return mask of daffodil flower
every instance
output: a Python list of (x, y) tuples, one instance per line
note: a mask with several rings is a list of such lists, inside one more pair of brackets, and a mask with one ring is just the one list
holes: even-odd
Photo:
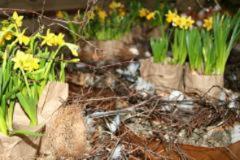
[(185, 16), (181, 16), (180, 18), (180, 22), (179, 27), (182, 29), (187, 29), (188, 28), (187, 23), (187, 18)]
[(23, 45), (28, 45), (30, 40), (30, 38), (28, 36), (24, 35), (24, 32), (20, 33), (17, 33), (16, 36), (18, 41), (20, 45), (25, 44)]
[(57, 18), (62, 19), (64, 18), (64, 15), (62, 11), (57, 11), (56, 16)]
[(14, 23), (15, 23), (17, 27), (21, 27), (22, 25), (23, 16), (19, 16), (17, 12), (15, 11), (12, 16), (13, 21), (14, 19)]
[(186, 26), (187, 28), (191, 28), (195, 22), (190, 16), (188, 18), (187, 16), (186, 22)]
[(65, 44), (64, 38), (64, 34), (60, 33), (56, 36), (55, 37), (55, 45), (61, 46)]
[(141, 8), (139, 11), (139, 16), (142, 17), (142, 18), (147, 16), (150, 11), (149, 10), (145, 8)]
[(173, 26), (178, 27), (180, 27), (182, 29), (188, 29), (192, 27), (195, 22), (190, 16), (188, 17), (184, 16), (180, 16), (176, 15), (176, 16), (172, 21)]
[(43, 40), (41, 44), (42, 46), (46, 44), (49, 46), (53, 46), (55, 37), (55, 34), (50, 32), (50, 30), (48, 29), (46, 34), (47, 35), (43, 36)]
[(146, 17), (147, 20), (152, 20), (155, 16), (155, 12), (150, 12)]
[(46, 35), (44, 37), (43, 35), (43, 40), (41, 44), (42, 45), (48, 44), (46, 45), (51, 46), (60, 46), (64, 45), (65, 41), (64, 40), (64, 35), (61, 33), (60, 33), (57, 35), (53, 33), (52, 34), (48, 28)]
[(176, 15), (172, 20), (172, 25), (176, 27), (181, 25), (182, 21), (181, 23), (181, 17), (178, 15)]
[(208, 31), (212, 29), (213, 22), (213, 18), (212, 17), (208, 17), (210, 18), (204, 19), (204, 22), (203, 27), (207, 29)]
[(120, 17), (124, 17), (126, 14), (126, 12), (124, 8), (120, 8), (119, 11), (119, 13)]
[(30, 72), (39, 68), (39, 60), (38, 58), (34, 58), (32, 54), (26, 54), (22, 51), (18, 50), (15, 57), (11, 60), (14, 62), (15, 62), (14, 67), (14, 69), (18, 69), (18, 68), (26, 71), (30, 71)]
[(12, 32), (6, 27), (2, 27), (2, 31), (4, 35), (5, 36), (3, 36), (5, 40), (11, 40), (13, 36)]
[(72, 54), (72, 55), (77, 56), (78, 56), (78, 52), (79, 46), (76, 45), (71, 43), (65, 43), (65, 44), (70, 50)]
[(89, 11), (85, 14), (87, 15), (87, 19), (89, 20), (93, 20), (95, 16), (95, 13), (93, 11)]
[(104, 22), (107, 16), (107, 14), (104, 10), (100, 9), (98, 11), (98, 16), (101, 22)]
[(114, 10), (118, 9), (119, 8), (124, 8), (123, 4), (119, 2), (113, 1), (109, 4), (109, 9)]
[(169, 10), (167, 14), (166, 13), (166, 17), (167, 19), (165, 20), (169, 23), (173, 23), (171, 22), (177, 21), (175, 20), (179, 17), (178, 16), (176, 12), (173, 12)]
[(6, 41), (7, 40), (11, 40), (12, 38), (13, 37), (11, 32), (7, 32), (5, 36)]

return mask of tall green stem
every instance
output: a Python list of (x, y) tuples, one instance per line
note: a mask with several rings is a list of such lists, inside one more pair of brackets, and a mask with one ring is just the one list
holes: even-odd
[(47, 79), (49, 73), (54, 59), (56, 57), (62, 46), (59, 46), (57, 50), (55, 52), (51, 58), (50, 62), (47, 63), (47, 67), (44, 75), (45, 79)]
[(29, 94), (31, 94), (31, 92), (29, 84), (25, 73), (23, 69), (21, 67), (20, 69), (23, 75), (26, 86)]

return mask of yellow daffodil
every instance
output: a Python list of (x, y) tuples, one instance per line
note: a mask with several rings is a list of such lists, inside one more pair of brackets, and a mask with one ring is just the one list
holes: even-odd
[(7, 27), (3, 27), (2, 30), (4, 34), (4, 39), (7, 40), (11, 40), (13, 36), (12, 32), (10, 30), (9, 31)]
[(5, 35), (5, 39), (7, 40), (11, 40), (12, 38), (13, 37), (11, 32), (7, 32)]
[(186, 26), (187, 28), (191, 28), (195, 22), (190, 16), (188, 18), (187, 16), (186, 22)]
[(16, 36), (18, 41), (20, 45), (25, 44), (23, 45), (28, 45), (28, 44), (30, 40), (30, 38), (28, 36), (24, 35), (24, 31), (23, 33), (18, 33)]
[(53, 46), (54, 40), (55, 38), (53, 37), (57, 36), (53, 33), (52, 34), (48, 28), (46, 35), (44, 37), (43, 35), (43, 40), (41, 44), (42, 45), (48, 44), (46, 45), (50, 46)]
[(119, 2), (113, 1), (109, 4), (109, 9), (114, 10), (121, 8), (124, 8), (123, 4)]
[(152, 20), (155, 16), (155, 12), (150, 12), (146, 17), (147, 20)]
[(172, 25), (178, 27), (176, 26), (180, 26), (182, 22), (182, 20), (180, 16), (178, 15), (176, 15), (172, 20)]
[(144, 17), (146, 17), (149, 13), (150, 11), (149, 10), (145, 8), (141, 8), (139, 11), (139, 16), (143, 18)]
[(14, 62), (15, 62), (14, 67), (14, 69), (18, 69), (19, 68), (26, 71), (30, 71), (30, 72), (39, 68), (39, 60), (38, 58), (34, 58), (32, 54), (26, 54), (23, 52), (19, 50), (18, 50), (15, 57), (11, 60)]
[(204, 19), (204, 22), (203, 27), (207, 29), (208, 31), (212, 29), (213, 22), (213, 18), (212, 17), (208, 17), (210, 18)]
[(64, 15), (62, 11), (57, 11), (56, 16), (57, 18), (62, 19), (64, 18)]
[(43, 35), (43, 40), (41, 44), (42, 45), (48, 44), (46, 45), (51, 46), (60, 46), (64, 45), (65, 41), (64, 40), (64, 35), (61, 33), (60, 33), (57, 35), (53, 33), (52, 34), (48, 28), (47, 33), (44, 37)]
[(95, 17), (95, 13), (92, 11), (88, 11), (87, 14), (87, 19), (90, 20), (94, 19)]
[(169, 19), (169, 23), (171, 18), (172, 25), (176, 27), (180, 27), (182, 29), (188, 29), (192, 27), (195, 22), (189, 15), (189, 17), (176, 15), (170, 18)]
[(101, 22), (104, 22), (107, 16), (107, 14), (104, 10), (100, 9), (98, 11), (98, 16)]
[(119, 11), (119, 15), (120, 17), (124, 17), (126, 14), (126, 12), (124, 8), (120, 8)]
[(168, 11), (167, 15), (166, 13), (166, 19), (167, 17), (166, 21), (169, 23), (171, 23), (177, 20), (179, 16), (178, 16), (176, 12)]
[(65, 44), (70, 50), (72, 54), (72, 55), (77, 56), (78, 56), (78, 52), (79, 46), (76, 45), (71, 43), (65, 43)]
[(56, 36), (55, 37), (55, 45), (61, 46), (64, 45), (65, 41), (64, 40), (64, 34), (60, 33)]
[(182, 29), (188, 29), (187, 22), (187, 18), (185, 16), (181, 16), (180, 18), (180, 22), (179, 27)]
[(17, 12), (15, 11), (12, 16), (12, 20), (13, 18), (15, 25), (16, 23), (17, 27), (21, 27), (22, 25), (23, 16), (19, 16)]

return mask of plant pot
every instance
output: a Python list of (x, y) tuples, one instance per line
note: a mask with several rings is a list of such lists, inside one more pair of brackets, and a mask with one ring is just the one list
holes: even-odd
[(161, 94), (162, 91), (168, 92), (172, 90), (176, 90), (183, 91), (183, 66), (179, 65), (160, 64), (154, 63), (152, 58), (148, 58), (150, 59), (145, 59), (140, 61), (141, 64), (140, 69), (140, 73), (143, 79), (151, 83), (155, 86), (156, 90), (157, 93)]
[(70, 105), (66, 105), (65, 107), (61, 107), (52, 117), (50, 121), (46, 124), (45, 133), (43, 137), (42, 138), (41, 143), (40, 154), (43, 159), (47, 159), (50, 157), (57, 157), (53, 159), (61, 159), (61, 157), (75, 157), (80, 158), (87, 152), (90, 147), (88, 144), (87, 139), (87, 126), (86, 126), (84, 117), (82, 113), (82, 109), (83, 108), (78, 105), (74, 104)]
[[(63, 102), (67, 100), (68, 94), (68, 84), (56, 82), (52, 82), (47, 84), (39, 100), (38, 105), (38, 110), (37, 112), (39, 125), (33, 127), (29, 127), (29, 120), (27, 116), (18, 103), (15, 105), (13, 119), (13, 128), (20, 130), (28, 130), (34, 132), (41, 132), (45, 125), (57, 110), (62, 106)], [(27, 160), (31, 159), (35, 159), (40, 143), (41, 137), (35, 137), (35, 138), (28, 136), (10, 136), (12, 137), (0, 135), (0, 159), (9, 160), (16, 159)]]
[(82, 62), (93, 63), (103, 63), (103, 64), (116, 62), (123, 61), (127, 61), (132, 59), (137, 56), (138, 56), (139, 52), (136, 47), (133, 47), (133, 39), (131, 34), (129, 34), (118, 40), (98, 40), (85, 42), (80, 42), (80, 47), (81, 51), (80, 58)]
[(190, 92), (200, 94), (201, 96), (205, 95), (210, 96), (215, 98), (219, 98), (221, 91), (222, 93), (222, 88), (224, 85), (224, 79), (223, 75), (204, 75), (200, 74), (195, 71), (189, 70), (191, 69), (187, 66), (186, 65), (184, 77), (185, 92)]

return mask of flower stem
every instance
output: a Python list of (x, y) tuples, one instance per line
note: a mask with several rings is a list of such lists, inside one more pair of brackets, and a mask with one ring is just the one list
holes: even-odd
[(53, 61), (53, 60), (57, 55), (57, 54), (60, 50), (62, 46), (59, 46), (57, 50), (55, 52), (51, 58), (50, 62), (47, 64), (47, 68), (45, 73), (44, 76), (46, 79), (48, 74), (49, 74)]
[(23, 69), (22, 68), (20, 69), (23, 75), (26, 86), (29, 93), (30, 95), (31, 93), (31, 89), (30, 91), (29, 83), (28, 83), (26, 75)]

